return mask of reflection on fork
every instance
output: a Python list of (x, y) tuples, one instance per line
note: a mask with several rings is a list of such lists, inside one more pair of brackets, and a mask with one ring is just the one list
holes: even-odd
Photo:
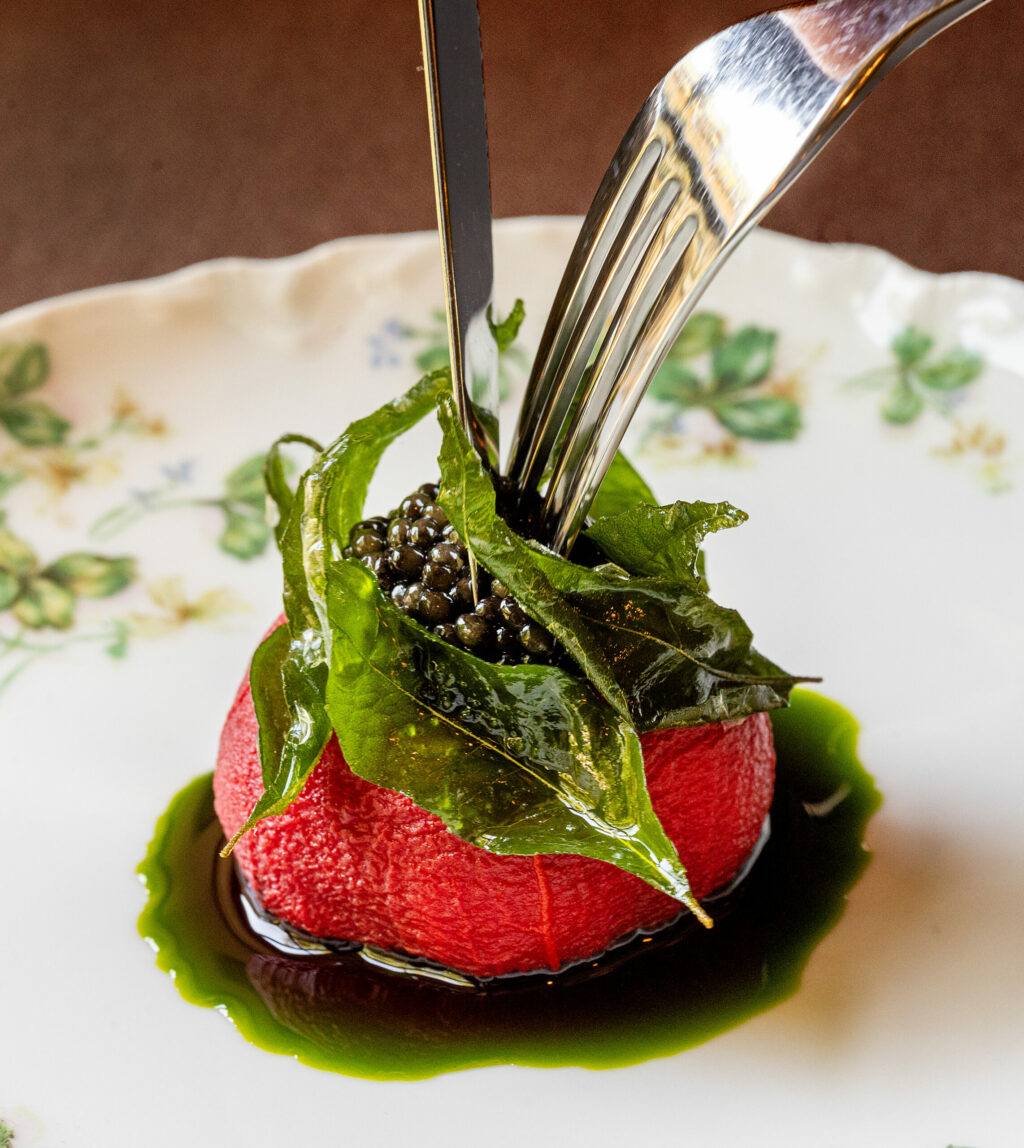
[(780, 197), (884, 74), (928, 39), (988, 0), (834, 0), (825, 4), (785, 9), (738, 24), (704, 42), (682, 59), (655, 88), (621, 142), (588, 213), (562, 279), (535, 360), (519, 420), (509, 466), (510, 477), (527, 500), (550, 475), (538, 526), (542, 539), (563, 553), (571, 546), (639, 402), (706, 286), (742, 237)]

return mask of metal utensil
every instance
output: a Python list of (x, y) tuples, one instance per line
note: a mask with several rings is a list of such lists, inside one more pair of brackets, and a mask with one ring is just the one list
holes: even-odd
[(561, 552), (571, 546), (639, 401), (707, 284), (746, 232), (771, 207), (885, 74), (928, 39), (988, 0), (835, 0), (772, 12), (726, 29), (689, 53), (658, 84), (623, 138), (587, 215), (563, 277), (534, 364), (519, 420), (509, 473), (526, 498), (551, 473), (540, 517), (540, 534)]
[(497, 347), (487, 324), (493, 289), (492, 216), (479, 21), (476, 0), (420, 0), (419, 8), (431, 137), (435, 189), (446, 289), (446, 307), (454, 391), (463, 425), (485, 463), (497, 472), (499, 460)]

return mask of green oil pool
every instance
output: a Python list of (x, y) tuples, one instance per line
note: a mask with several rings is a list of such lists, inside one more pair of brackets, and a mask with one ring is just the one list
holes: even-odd
[(771, 837), (749, 874), (737, 889), (712, 905), (716, 927), (708, 933), (687, 916), (651, 937), (637, 939), (588, 967), (552, 978), (507, 978), (484, 991), (462, 990), (370, 967), (355, 954), (286, 956), (253, 933), (241, 909), (233, 865), (216, 857), (223, 838), (213, 810), (211, 776), (200, 777), (179, 793), (164, 814), (140, 871), (146, 882), (149, 900), (139, 920), (139, 931), (156, 946), (158, 967), (174, 974), (174, 985), (187, 1001), (224, 1010), (247, 1040), (320, 1069), (377, 1079), (418, 1079), (457, 1069), (496, 1064), (611, 1068), (671, 1054), (695, 1046), (786, 999), (796, 991), (811, 951), (842, 915), (848, 893), (867, 862), (862, 831), (881, 798), (856, 757), (857, 723), (840, 705), (800, 690), (789, 709), (773, 714), (778, 763)]

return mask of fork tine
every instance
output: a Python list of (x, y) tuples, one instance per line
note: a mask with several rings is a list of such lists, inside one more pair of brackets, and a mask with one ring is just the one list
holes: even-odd
[(545, 497), (541, 518), (556, 550), (563, 551), (575, 537), (590, 502), (654, 371), (661, 363), (699, 299), (700, 292), (692, 287), (706, 260), (700, 257), (705, 249), (697, 216), (690, 212), (667, 237), (655, 236), (615, 315), (558, 454)]
[(653, 240), (663, 226), (680, 193), (678, 182), (673, 180), (650, 189), (638, 211), (633, 211), (633, 226), (621, 228), (620, 241), (609, 255), (588, 296), (566, 344), (561, 360), (553, 371), (550, 384), (546, 389), (535, 429), (523, 457), (520, 490), (533, 490), (540, 485), (593, 355), (609, 325), (608, 319), (634, 279)]
[[(560, 402), (562, 388), (555, 386), (555, 376), (582, 317), (585, 323), (595, 307), (591, 295), (609, 271), (622, 248), (638, 214), (642, 211), (649, 187), (664, 150), (663, 142), (647, 139), (641, 149), (631, 130), (624, 138), (592, 204), (562, 278), (537, 351), (520, 414), (509, 473), (521, 490), (538, 454), (538, 441)], [(562, 421), (556, 417), (556, 434)], [(564, 405), (571, 403), (571, 391)], [(639, 124), (642, 114), (633, 123)]]
[[(942, 29), (990, 0), (824, 0), (754, 17), (705, 41), (676, 64), (649, 96), (622, 143), (586, 219), (558, 293), (531, 379), (527, 404), (517, 432), (513, 477), (528, 475), (538, 483), (552, 451), (558, 453), (544, 500), (539, 528), (563, 553), (574, 539), (597, 488), (642, 394), (712, 277), (745, 234), (803, 171), (868, 93), (893, 66)], [(680, 194), (659, 224), (645, 214), (655, 197), (674, 182)]]

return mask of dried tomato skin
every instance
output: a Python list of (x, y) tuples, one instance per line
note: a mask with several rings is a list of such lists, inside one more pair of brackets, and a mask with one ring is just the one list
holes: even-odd
[[(633, 876), (604, 862), (569, 855), (497, 856), (453, 836), (439, 819), (403, 796), (354, 776), (333, 737), (300, 795), (282, 815), (265, 819), (237, 843), (234, 857), (266, 910), (311, 935), (368, 943), (426, 957), (480, 978), (557, 967), (601, 953), (620, 937), (676, 917), (680, 904)], [(754, 848), (771, 801), (775, 762), (769, 716), (758, 713), (743, 720), (644, 735), (641, 739), (650, 794), (656, 812), (679, 851), (698, 899), (727, 883)], [(262, 789), (257, 724), (247, 679), (239, 690), (223, 730), (214, 782), (216, 811), (229, 838), (244, 821)]]

